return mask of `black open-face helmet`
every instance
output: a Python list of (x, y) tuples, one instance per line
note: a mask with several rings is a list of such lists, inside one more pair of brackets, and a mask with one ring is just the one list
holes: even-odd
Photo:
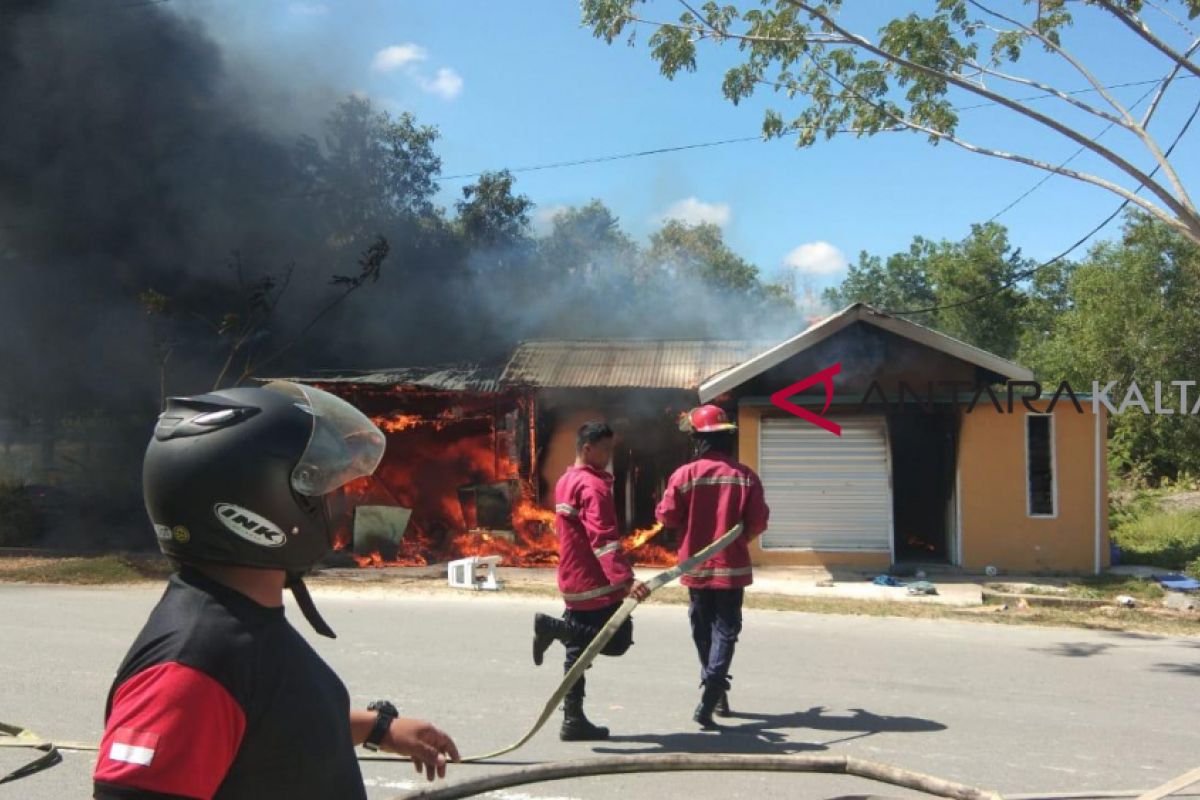
[(382, 459), (386, 442), (384, 435), (365, 415), (343, 400), (312, 387), (277, 380), (260, 388), (236, 388), (196, 396), (171, 398), (159, 419), (144, 459), (143, 484), (146, 507), (163, 553), (177, 562), (224, 564), (284, 570), (302, 611), (319, 633), (334, 635), (316, 613), (301, 579), (333, 545), (333, 533), (324, 497), (353, 480), (372, 474)]

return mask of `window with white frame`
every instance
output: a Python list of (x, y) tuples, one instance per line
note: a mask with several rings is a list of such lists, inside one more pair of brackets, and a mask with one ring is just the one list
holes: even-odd
[(1052, 415), (1032, 414), (1026, 416), (1026, 430), (1027, 512), (1030, 517), (1052, 517), (1056, 515), (1056, 489), (1054, 431), (1054, 419)]

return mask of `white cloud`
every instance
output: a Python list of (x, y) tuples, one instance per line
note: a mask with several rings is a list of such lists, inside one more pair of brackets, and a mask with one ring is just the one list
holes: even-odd
[(824, 241), (815, 241), (798, 246), (789, 252), (783, 260), (786, 265), (799, 272), (814, 275), (828, 275), (836, 273), (846, 268), (848, 264), (846, 257), (836, 246)]
[(464, 82), (461, 76), (453, 69), (444, 67), (438, 69), (436, 77), (431, 80), (422, 76), (416, 76), (417, 81), (423, 90), (449, 100), (456, 98), (462, 91)]
[(667, 220), (678, 220), (691, 225), (710, 223), (723, 228), (730, 220), (732, 215), (731, 208), (728, 204), (718, 203), (706, 203), (693, 196), (674, 203), (657, 219), (661, 222)]
[(288, 9), (290, 13), (297, 15), (308, 16), (318, 16), (328, 14), (330, 10), (329, 6), (323, 3), (309, 2), (296, 2), (289, 5)]
[(377, 52), (373, 59), (371, 67), (374, 71), (388, 73), (417, 62), (426, 60), (428, 56), (427, 51), (419, 45), (408, 43), (387, 47)]
[(454, 69), (447, 67), (438, 68), (433, 78), (416, 66), (429, 58), (428, 51), (422, 46), (412, 43), (389, 46), (377, 52), (372, 60), (371, 69), (379, 73), (392, 73), (403, 70), (410, 80), (427, 93), (434, 94), (447, 100), (453, 100), (463, 92), (464, 83), (463, 79)]
[(568, 210), (568, 206), (562, 205), (539, 207), (533, 212), (531, 220), (532, 227), (535, 234), (542, 236), (546, 235), (552, 231), (554, 218), (561, 213)]

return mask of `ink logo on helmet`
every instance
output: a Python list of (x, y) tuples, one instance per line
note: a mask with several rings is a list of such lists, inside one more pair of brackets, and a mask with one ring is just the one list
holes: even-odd
[(271, 521), (240, 506), (227, 503), (218, 503), (213, 506), (214, 513), (223, 526), (239, 537), (259, 546), (271, 548), (282, 547), (286, 542), (286, 537), (283, 531)]

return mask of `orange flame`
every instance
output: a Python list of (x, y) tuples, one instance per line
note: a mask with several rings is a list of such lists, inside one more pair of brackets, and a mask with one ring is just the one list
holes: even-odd
[[(508, 446), (491, 426), (490, 418), (464, 416), (460, 408), (450, 408), (433, 415), (395, 413), (373, 419), (390, 436), (385, 460), (372, 478), (361, 479), (343, 487), (343, 497), (353, 505), (399, 505), (413, 510), (408, 527), (394, 552), (351, 553), (359, 567), (423, 566), (475, 555), (500, 555), (505, 566), (555, 566), (559, 560), (554, 512), (537, 504), (530, 486), (520, 485), (521, 496), (513, 503), (510, 531), (469, 530), (474, 511), (469, 508), (464, 511), (459, 494), (460, 487), (520, 479), (517, 465), (507, 456)], [(651, 542), (662, 530), (661, 524), (635, 532), (626, 539), (625, 550), (633, 562), (644, 565), (673, 565), (674, 553)], [(353, 517), (349, 512), (341, 520), (335, 536), (335, 549), (351, 549)]]

